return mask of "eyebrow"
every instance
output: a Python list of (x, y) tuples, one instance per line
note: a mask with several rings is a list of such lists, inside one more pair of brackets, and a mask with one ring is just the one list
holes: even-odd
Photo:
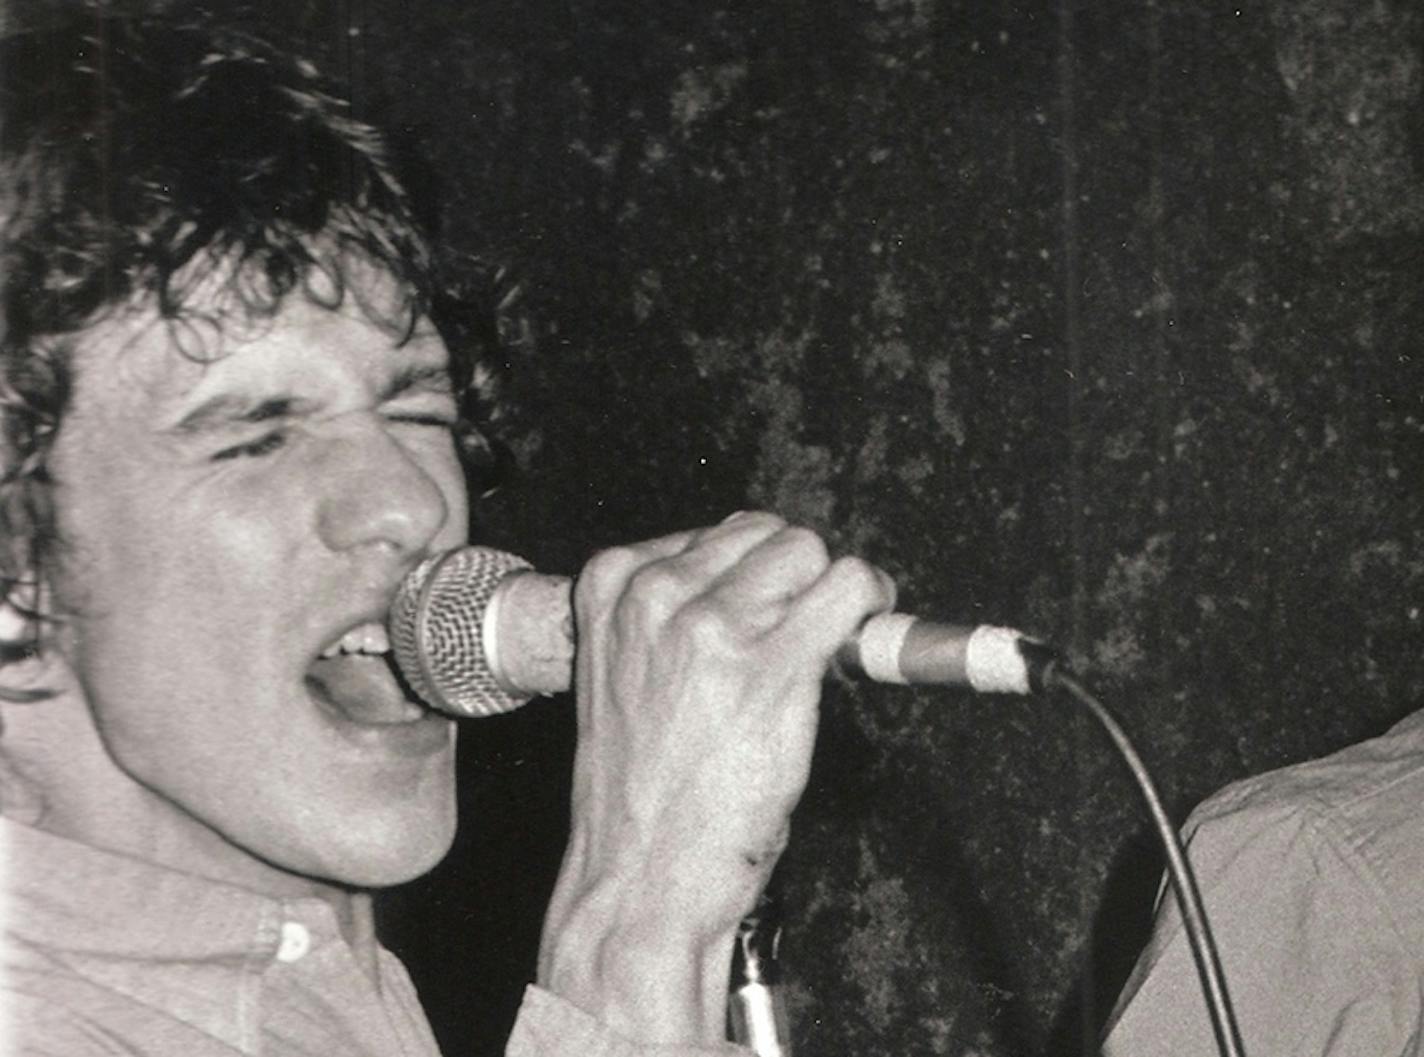
[[(314, 405), (314, 401), (290, 395), (281, 395), (259, 398), (240, 393), (224, 393), (204, 401), (181, 418), (171, 431), (175, 433), (194, 434), (231, 424), (257, 424), (301, 414)], [(445, 395), (454, 395), (454, 385), (447, 364), (411, 363), (402, 365), (379, 394), (378, 403), (383, 404), (414, 391), (425, 391)]]

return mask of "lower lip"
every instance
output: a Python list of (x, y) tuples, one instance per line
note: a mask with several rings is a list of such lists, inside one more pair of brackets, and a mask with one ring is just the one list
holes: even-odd
[(354, 719), (333, 700), (318, 680), (308, 679), (306, 685), (308, 695), (318, 706), (317, 710), (343, 738), (359, 746), (402, 757), (426, 757), (452, 745), (453, 719), (423, 709), (417, 718), (392, 722), (364, 722)]

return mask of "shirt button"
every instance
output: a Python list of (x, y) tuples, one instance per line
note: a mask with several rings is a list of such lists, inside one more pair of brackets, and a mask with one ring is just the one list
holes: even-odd
[(304, 925), (298, 922), (289, 921), (282, 924), (280, 942), (276, 955), (277, 960), (284, 963), (291, 963), (299, 960), (309, 951), (311, 944), (310, 932)]

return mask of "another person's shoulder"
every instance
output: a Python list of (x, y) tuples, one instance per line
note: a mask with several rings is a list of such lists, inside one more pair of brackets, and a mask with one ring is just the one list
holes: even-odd
[[(1424, 943), (1424, 720), (1421, 712), (1381, 736), (1327, 756), (1237, 781), (1203, 802), (1185, 826), (1187, 846), (1249, 1053), (1394, 1054), (1410, 1052), (1418, 1032), (1420, 995), (1424, 993), (1424, 965), (1417, 956)], [(1154, 932), (1110, 1019), (1103, 1052), (1118, 1057), (1169, 1057), (1216, 1052), (1176, 901), (1165, 891)]]
[[(1371, 888), (1384, 904), (1410, 907), (1419, 902), (1424, 883), (1424, 733), (1424, 710), (1406, 718), (1386, 733), (1326, 756), (1237, 781), (1205, 800), (1192, 814), (1184, 830), (1194, 864), (1208, 876), (1250, 863), (1297, 864), (1308, 870), (1339, 869)], [(1424, 909), (1406, 912), (1424, 942)]]
[(1186, 828), (1190, 832), (1206, 824), (1263, 821), (1296, 817), (1333, 819), (1348, 829), (1408, 822), (1419, 816), (1420, 791), (1424, 791), (1424, 709), (1407, 717), (1386, 732), (1323, 757), (1298, 763), (1232, 782), (1202, 803), (1193, 813)]

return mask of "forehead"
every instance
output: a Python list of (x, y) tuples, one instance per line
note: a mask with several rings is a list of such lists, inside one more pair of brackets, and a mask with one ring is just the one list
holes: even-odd
[(349, 295), (333, 308), (296, 294), (268, 318), (219, 320), (196, 311), (177, 321), (160, 318), (153, 309), (135, 309), (91, 328), (76, 344), (73, 361), (74, 389), (71, 411), (82, 415), (140, 413), (161, 419), (215, 393), (233, 389), (294, 388), (318, 396), (337, 387), (382, 391), (393, 375), (415, 368), (448, 368), (448, 353), (430, 321), (421, 319), (410, 335), (375, 320), (361, 301)]

